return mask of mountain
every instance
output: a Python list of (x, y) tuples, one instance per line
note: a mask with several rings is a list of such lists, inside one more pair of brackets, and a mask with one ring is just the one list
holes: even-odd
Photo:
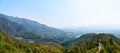
[(10, 21), (15, 22), (22, 25), (34, 33), (39, 35), (50, 36), (63, 36), (67, 34), (63, 31), (62, 30), (50, 27), (43, 24), (38, 23), (38, 22), (26, 19), (22, 18), (15, 17), (9, 16), (4, 17), (10, 20)]
[[(61, 45), (52, 42), (59, 42), (64, 40), (65, 41), (65, 38), (63, 38), (59, 36), (57, 37), (60, 39), (54, 39), (56, 38), (54, 35), (52, 39), (52, 37), (48, 37), (46, 35), (44, 36), (36, 34), (38, 33), (33, 32), (27, 28), (26, 27), (28, 26), (25, 26), (19, 23), (15, 22), (12, 21), (7, 18), (3, 17), (5, 16), (0, 16), (0, 43), (1, 41), (0, 46), (0, 53), (120, 53), (120, 38), (116, 37), (115, 36), (111, 34), (101, 33), (95, 34), (97, 33), (88, 33), (80, 36), (79, 38), (61, 43)], [(23, 40), (29, 40), (27, 41), (21, 41)], [(40, 41), (38, 42), (33, 42), (35, 41)], [(46, 37), (47, 38), (44, 38), (42, 37)], [(8, 34), (10, 35), (7, 35)]]
[(63, 28), (62, 30), (67, 32), (71, 32), (75, 34), (79, 34), (73, 37), (78, 37), (78, 35), (82, 35), (86, 33), (108, 33), (113, 34), (118, 37), (120, 37), (119, 30), (120, 32), (120, 28), (116, 26), (111, 26), (107, 25), (109, 26), (91, 26), (77, 27), (67, 28)]
[(22, 38), (26, 40), (40, 41), (43, 42), (52, 42), (50, 41), (55, 42), (60, 42), (58, 43), (65, 41), (69, 39), (67, 36), (67, 33), (61, 30), (55, 28), (49, 27), (47, 26), (34, 21), (29, 20), (21, 18), (17, 18), (15, 17), (9, 16), (2, 14), (0, 14), (0, 29), (8, 34), (12, 35), (13, 36)]
[[(117, 37), (112, 34), (104, 33), (97, 33), (97, 30), (96, 33), (86, 33), (82, 35), (80, 34), (84, 32), (79, 32), (75, 33), (70, 31), (66, 32), (59, 29), (54, 28), (46, 26), (46, 25), (38, 23), (39, 22), (29, 20), (27, 19), (19, 18), (11, 16), (7, 16), (7, 15), (0, 14), (0, 53), (120, 53), (120, 38)], [(77, 35), (81, 36), (79, 37)], [(77, 36), (78, 37), (74, 37), (76, 36)], [(118, 32), (117, 34), (119, 34)], [(77, 39), (74, 39), (75, 38)]]
[[(5, 18), (0, 16), (0, 29), (6, 33), (12, 35), (10, 36), (21, 37), (25, 39), (30, 38), (35, 38), (35, 36), (37, 37), (41, 37), (36, 35), (30, 31), (23, 26), (14, 22), (12, 22), (9, 20)], [(26, 38), (26, 36), (27, 36), (27, 37)]]
[(89, 34), (85, 34), (80, 37), (77, 39), (70, 41), (67, 42), (61, 45), (65, 46), (63, 47), (66, 47), (65, 53), (120, 53), (120, 38), (118, 38), (111, 34), (99, 33), (100, 34), (92, 33), (87, 33)]
[(42, 42), (25, 42), (14, 38), (9, 35), (5, 34), (4, 32), (0, 31), (0, 53), (62, 53), (63, 51), (62, 52), (62, 47), (58, 44), (50, 42), (46, 43)]

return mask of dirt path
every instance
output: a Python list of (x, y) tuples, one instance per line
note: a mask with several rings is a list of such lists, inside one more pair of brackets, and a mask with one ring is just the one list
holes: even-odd
[(99, 53), (101, 48), (101, 44), (99, 42), (98, 51), (95, 53)]

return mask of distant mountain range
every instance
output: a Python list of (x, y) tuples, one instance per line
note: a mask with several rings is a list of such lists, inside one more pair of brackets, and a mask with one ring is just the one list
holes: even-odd
[(68, 41), (66, 40), (71, 39), (67, 36), (68, 34), (69, 33), (62, 31), (62, 30), (50, 27), (47, 26), (43, 24), (41, 24), (35, 21), (33, 21), (26, 19), (16, 17), (4, 15), (5, 14), (0, 14), (0, 29), (7, 33), (8, 34), (9, 34), (16, 37), (20, 37), (26, 40), (30, 40), (39, 41), (47, 42), (51, 41), (55, 42), (59, 42)]
[(119, 27), (111, 26), (89, 26), (85, 27), (78, 27), (68, 28), (64, 28), (63, 31), (70, 32), (72, 33), (79, 34), (74, 37), (78, 37), (76, 36), (81, 35), (88, 33), (110, 33), (116, 35), (114, 36), (120, 37), (120, 33), (119, 35), (120, 32), (120, 28)]

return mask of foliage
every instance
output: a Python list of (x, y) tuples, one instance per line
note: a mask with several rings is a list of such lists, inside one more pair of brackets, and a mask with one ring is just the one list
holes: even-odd
[(42, 42), (52, 42), (61, 43), (65, 41), (68, 41), (69, 39), (73, 39), (69, 37), (66, 35), (69, 33), (62, 31), (62, 30), (47, 26), (43, 24), (38, 23), (38, 22), (26, 19), (15, 17), (2, 14), (0, 14), (0, 29), (6, 33), (15, 37), (21, 37), (25, 40), (30, 40)]
[[(77, 39), (76, 40), (67, 42), (68, 45), (68, 47), (66, 48), (64, 53), (96, 53), (99, 49), (100, 50), (99, 53), (120, 53), (120, 46), (119, 45), (120, 41), (119, 43), (120, 39), (116, 37), (115, 37), (111, 34), (106, 34), (102, 33), (100, 34), (88, 33), (90, 34), (86, 34)], [(101, 46), (100, 45), (101, 48), (100, 49), (98, 48), (99, 46), (99, 42)], [(71, 42), (71, 44), (68, 44), (69, 43)], [(65, 42), (64, 44), (66, 44)]]
[[(0, 53), (62, 53), (62, 48), (59, 44), (50, 42), (46, 43), (40, 42), (34, 42), (32, 43), (28, 42), (24, 42), (20, 40), (18, 40), (9, 36), (10, 35), (7, 35), (2, 32), (0, 32), (0, 40), (1, 38), (0, 42), (1, 40), (0, 45)], [(3, 37), (4, 37), (4, 38), (3, 39)]]

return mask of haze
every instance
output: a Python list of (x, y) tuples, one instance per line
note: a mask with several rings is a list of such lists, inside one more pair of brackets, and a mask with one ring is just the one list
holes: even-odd
[(80, 27), (83, 26), (81, 27), (93, 26), (91, 27), (100, 26), (107, 26), (118, 27), (120, 26), (119, 22), (120, 24), (120, 0), (0, 0), (0, 12), (1, 14), (5, 14), (19, 17), (28, 19), (37, 21), (43, 24), (47, 24), (46, 25), (58, 28), (76, 27)]

